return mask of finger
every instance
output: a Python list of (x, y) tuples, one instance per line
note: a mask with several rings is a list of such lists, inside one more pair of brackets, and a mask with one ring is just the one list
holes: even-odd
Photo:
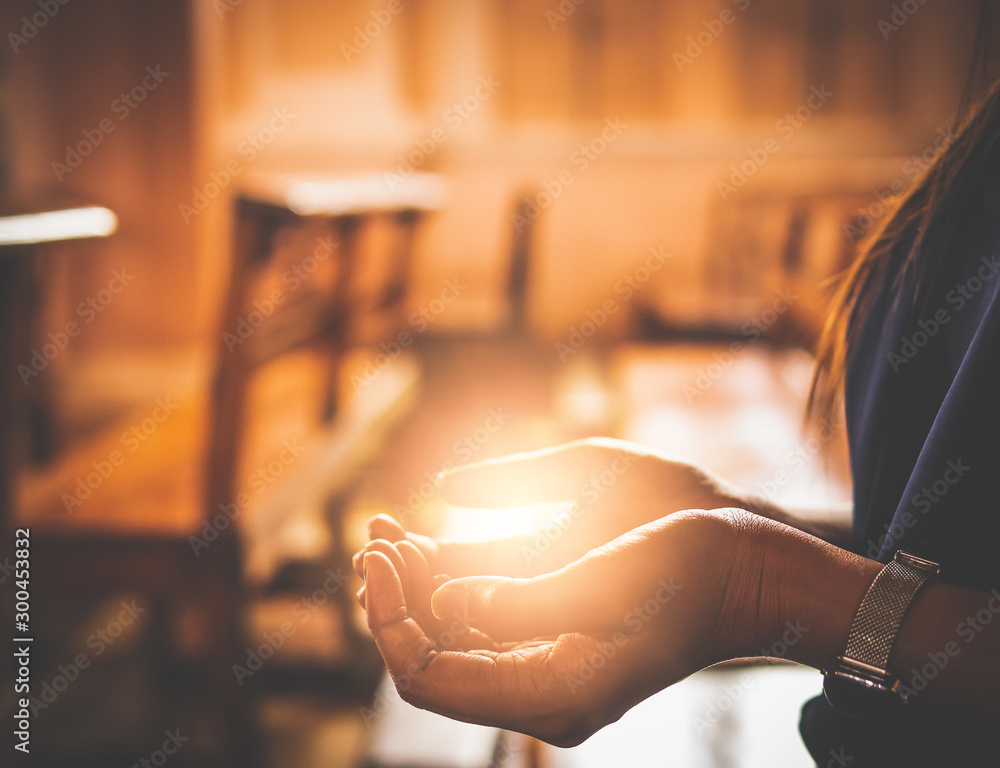
[(361, 549), (353, 554), (352, 559), (352, 566), (357, 575), (364, 579), (363, 564), (363, 559), (366, 549)]
[(432, 590), (435, 590), (447, 582), (452, 580), (452, 577), (446, 574), (440, 574), (432, 577)]
[(638, 457), (630, 444), (623, 441), (603, 440), (583, 440), (533, 452), (517, 454), (488, 461), (458, 467), (440, 476), (438, 482), (441, 494), (451, 504), (470, 507), (500, 507), (574, 500), (589, 480), (608, 470), (620, 472)]
[(572, 591), (546, 577), (531, 579), (513, 579), (502, 577), (464, 577), (447, 583), (435, 591), (431, 598), (432, 613), (440, 620), (455, 617), (468, 626), (477, 628), (498, 641), (522, 640), (575, 631), (583, 624)]
[(379, 552), (387, 557), (392, 563), (396, 572), (404, 586), (408, 583), (409, 576), (406, 564), (402, 556), (397, 550), (395, 545), (385, 540), (377, 539), (367, 543), (365, 549), (366, 555), (375, 552)]
[(396, 542), (405, 538), (405, 531), (398, 521), (388, 515), (380, 514), (371, 518), (368, 523), (368, 527), (369, 539), (383, 539), (392, 542)]
[[(448, 622), (433, 621), (436, 634), (432, 639), (437, 646), (455, 650), (489, 649), (495, 647), (496, 643), (485, 633), (471, 628), (457, 617), (451, 616)], [(404, 596), (406, 600), (408, 616), (417, 620), (426, 633), (431, 633), (432, 627), (423, 622), (428, 618), (433, 619), (433, 615), (430, 611), (430, 597), (434, 589), (450, 580), (446, 574), (431, 577), (425, 562), (422, 567), (413, 555), (421, 558), (418, 550), (407, 552), (408, 548), (396, 545), (403, 554), (411, 574), (415, 571), (420, 572), (421, 568), (427, 571), (426, 576), (420, 575), (417, 581), (424, 581), (418, 599), (424, 604), (416, 606), (414, 599), (407, 595), (407, 588), (404, 583)], [(366, 586), (362, 586), (357, 593), (358, 602), (365, 608)], [(420, 616), (416, 615), (418, 608)]]
[(428, 604), (433, 587), (432, 576), (429, 565), (421, 552), (412, 542), (405, 540), (397, 542), (394, 546), (404, 561), (408, 577), (403, 586), (408, 590), (408, 600), (411, 604), (415, 602), (421, 607)]
[(365, 606), (368, 626), (374, 635), (386, 628), (409, 619), (402, 583), (392, 560), (379, 550), (365, 554), (366, 595)]
[(372, 552), (366, 558), (366, 611), (369, 628), (397, 689), (406, 701), (423, 708), (463, 720), (498, 725), (497, 713), (510, 712), (516, 696), (522, 693), (509, 679), (504, 686), (491, 654), (474, 655), (452, 652), (438, 652), (418, 624), (409, 617), (402, 584), (392, 563), (382, 552)]
[[(391, 542), (395, 542), (404, 539), (406, 535), (401, 525), (393, 517), (383, 514), (371, 517), (367, 524), (369, 540), (375, 540), (380, 539)], [(352, 566), (356, 573), (363, 578), (363, 557), (366, 550), (362, 549), (352, 555)]]
[(383, 552), (373, 551), (365, 556), (366, 593), (365, 598), (366, 619), (379, 651), (396, 686), (401, 693), (409, 690), (437, 655), (432, 642), (416, 622), (410, 618), (402, 583), (392, 561)]
[(439, 648), (446, 649), (468, 649), (492, 647), (493, 642), (482, 633), (471, 629), (461, 616), (435, 617), (430, 608), (431, 596), (436, 587), (448, 581), (447, 577), (442, 578), (432, 576), (428, 563), (418, 548), (409, 541), (403, 541), (394, 545), (405, 561), (409, 576), (408, 583), (404, 583), (404, 590), (410, 615), (417, 620)]

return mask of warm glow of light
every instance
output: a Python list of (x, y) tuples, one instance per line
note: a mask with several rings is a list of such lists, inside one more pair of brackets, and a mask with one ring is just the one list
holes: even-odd
[(614, 407), (613, 398), (602, 378), (602, 374), (595, 361), (588, 356), (581, 354), (570, 366), (560, 381), (556, 395), (556, 408), (558, 413), (569, 422), (582, 427), (591, 427), (598, 431), (609, 422)]
[(112, 211), (104, 207), (93, 206), (87, 207), (0, 218), (0, 245), (19, 245), (70, 239), (108, 236), (117, 229), (118, 219)]
[(468, 508), (447, 505), (442, 527), (441, 538), (462, 541), (487, 541), (521, 535), (527, 535), (554, 525), (566, 527), (570, 519), (569, 515), (570, 503), (562, 502), (507, 508)]
[(409, 208), (428, 210), (440, 208), (445, 201), (446, 187), (443, 177), (433, 174), (414, 174), (407, 178), (388, 178), (382, 175), (369, 175), (337, 179), (297, 179), (290, 184), (287, 191), (288, 205), (297, 213), (305, 216), (318, 214), (331, 215), (349, 214), (355, 211), (390, 210)]

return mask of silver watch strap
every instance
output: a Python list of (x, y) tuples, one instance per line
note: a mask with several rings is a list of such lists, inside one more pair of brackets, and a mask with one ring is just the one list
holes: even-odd
[(899, 550), (893, 560), (879, 572), (863, 598), (852, 623), (844, 656), (887, 671), (890, 656), (898, 630), (905, 614), (916, 595), (927, 580), (938, 574), (939, 565)]

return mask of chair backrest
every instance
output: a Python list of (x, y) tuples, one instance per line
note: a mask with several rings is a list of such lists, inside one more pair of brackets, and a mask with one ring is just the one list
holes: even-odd
[[(439, 206), (442, 186), (438, 178), (421, 176), (393, 191), (379, 178), (252, 177), (235, 201), (233, 252), (228, 291), (220, 329), (207, 452), (206, 505), (207, 524), (218, 517), (220, 528), (256, 501), (320, 499), (338, 484), (335, 468), (352, 463), (341, 459), (331, 468), (331, 456), (341, 455), (348, 430), (338, 428), (342, 409), (340, 380), (346, 353), (363, 335), (359, 330), (369, 313), (383, 312), (397, 319), (405, 299), (416, 227), (423, 213)], [(365, 258), (365, 238), (374, 227), (388, 227), (392, 236), (379, 242), (389, 250), (383, 283), (364, 295), (356, 287), (356, 275)], [(297, 410), (303, 431), (290, 433), (276, 416), (273, 428), (253, 426), (269, 416), (267, 412), (310, 397)], [(284, 364), (288, 373), (270, 376), (287, 392), (254, 411), (254, 386)], [(297, 391), (291, 383), (297, 365), (305, 384)], [(256, 531), (269, 530), (273, 523), (257, 521)]]

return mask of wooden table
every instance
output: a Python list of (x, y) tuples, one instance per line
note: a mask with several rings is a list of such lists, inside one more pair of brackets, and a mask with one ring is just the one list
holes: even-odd
[(27, 445), (26, 392), (32, 381), (31, 344), (34, 327), (33, 308), (31, 300), (45, 245), (77, 239), (109, 236), (117, 229), (117, 217), (109, 209), (44, 195), (35, 195), (14, 199), (0, 199), (0, 339), (0, 530), (7, 531), (11, 521), (14, 501), (14, 484), (19, 467), (23, 462)]

